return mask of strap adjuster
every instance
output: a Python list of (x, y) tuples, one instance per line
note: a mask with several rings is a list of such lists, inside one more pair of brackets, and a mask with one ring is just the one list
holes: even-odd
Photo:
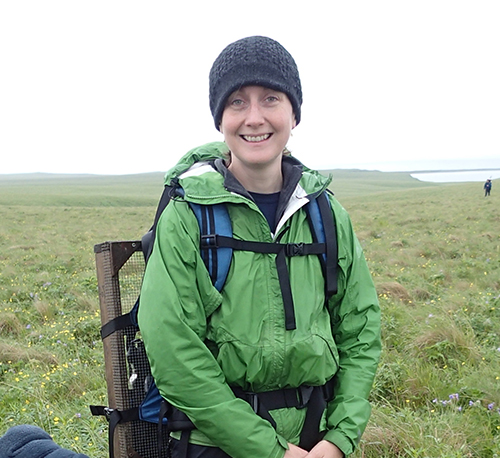
[(107, 407), (104, 407), (103, 412), (104, 410), (104, 415), (108, 421), (110, 420), (111, 416), (115, 410), (115, 409)]
[(304, 243), (288, 243), (290, 244), (286, 244), (285, 252), (286, 256), (290, 257), (297, 256), (302, 256), (304, 253)]
[(119, 411), (116, 410), (112, 408), (104, 406), (90, 405), (90, 409), (93, 416), (103, 416), (109, 421), (115, 411), (116, 411), (118, 415), (120, 415)]
[(318, 389), (319, 387), (317, 388), (313, 386), (308, 386), (302, 385), (304, 386), (300, 386), (297, 390), (297, 394), (299, 403), (296, 408), (300, 409), (305, 408), (308, 404), (310, 400), (312, 393), (315, 388)]
[(202, 235), (201, 238), (200, 245), (201, 243), (201, 248), (217, 248), (219, 247), (217, 238), (218, 238), (217, 234), (205, 234), (207, 235)]
[(257, 412), (258, 414), (259, 406), (259, 402), (258, 393), (248, 392), (244, 394), (246, 395), (246, 400), (250, 405), (256, 414)]

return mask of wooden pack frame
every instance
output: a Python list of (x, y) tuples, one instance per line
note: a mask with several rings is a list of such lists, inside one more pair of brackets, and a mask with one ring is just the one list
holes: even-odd
[[(100, 304), (101, 322), (104, 325), (115, 318), (127, 313), (132, 309), (139, 295), (145, 266), (144, 258), (141, 247), (141, 241), (117, 241), (98, 244), (94, 248), (96, 264)], [(117, 331), (103, 339), (104, 358), (109, 408), (125, 411), (138, 406), (142, 400), (132, 393), (130, 387), (131, 374), (127, 358), (127, 348), (130, 344), (127, 340), (127, 329)], [(166, 445), (168, 441), (166, 436), (163, 441), (164, 446), (160, 457), (158, 449), (158, 425), (136, 420), (117, 424), (114, 432), (113, 443), (113, 458), (163, 458), (167, 456)]]

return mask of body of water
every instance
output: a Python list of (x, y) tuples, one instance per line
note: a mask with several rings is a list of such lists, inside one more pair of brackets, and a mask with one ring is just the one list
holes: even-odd
[(499, 178), (500, 178), (500, 169), (498, 170), (484, 170), (462, 171), (453, 171), (431, 172), (412, 173), (411, 176), (421, 181), (432, 182), (438, 182), (442, 183), (449, 182), (485, 182), (488, 178), (493, 180)]

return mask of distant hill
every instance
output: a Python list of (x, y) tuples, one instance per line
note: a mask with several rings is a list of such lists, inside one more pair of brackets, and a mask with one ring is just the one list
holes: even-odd
[[(0, 175), (0, 205), (10, 205), (91, 206), (142, 206), (157, 205), (163, 186), (164, 172), (125, 175), (84, 175), (35, 173), (29, 174)], [(338, 198), (371, 194), (393, 190), (399, 188), (404, 189), (440, 186), (440, 184), (423, 182), (411, 177), (410, 172), (386, 172), (351, 169), (336, 169), (321, 172), (334, 177), (330, 188)]]
[(349, 196), (363, 195), (389, 191), (400, 188), (401, 189), (420, 188), (436, 186), (441, 186), (441, 184), (420, 181), (412, 177), (410, 172), (387, 172), (352, 169), (336, 169), (322, 172), (326, 175), (332, 174), (333, 178), (330, 188), (338, 198)]
[(37, 205), (91, 207), (100, 206), (139, 206), (156, 205), (162, 192), (164, 177), (164, 173), (157, 172), (153, 173), (126, 175), (83, 175), (61, 174), (45, 174), (41, 173), (13, 175), (0, 175), (0, 204), (7, 205)]

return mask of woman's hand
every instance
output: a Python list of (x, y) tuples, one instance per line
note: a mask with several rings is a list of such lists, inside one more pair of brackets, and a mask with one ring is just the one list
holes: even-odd
[(309, 452), (299, 447), (292, 444), (288, 443), (289, 449), (285, 453), (284, 458), (344, 458), (343, 452), (336, 446), (330, 442), (322, 440)]
[(306, 456), (309, 458), (344, 458), (344, 454), (337, 446), (332, 443), (325, 440), (323, 440), (316, 444), (313, 448)]
[(285, 453), (284, 458), (304, 458), (308, 455), (307, 451), (297, 446), (290, 443), (288, 443), (289, 450), (288, 448)]

